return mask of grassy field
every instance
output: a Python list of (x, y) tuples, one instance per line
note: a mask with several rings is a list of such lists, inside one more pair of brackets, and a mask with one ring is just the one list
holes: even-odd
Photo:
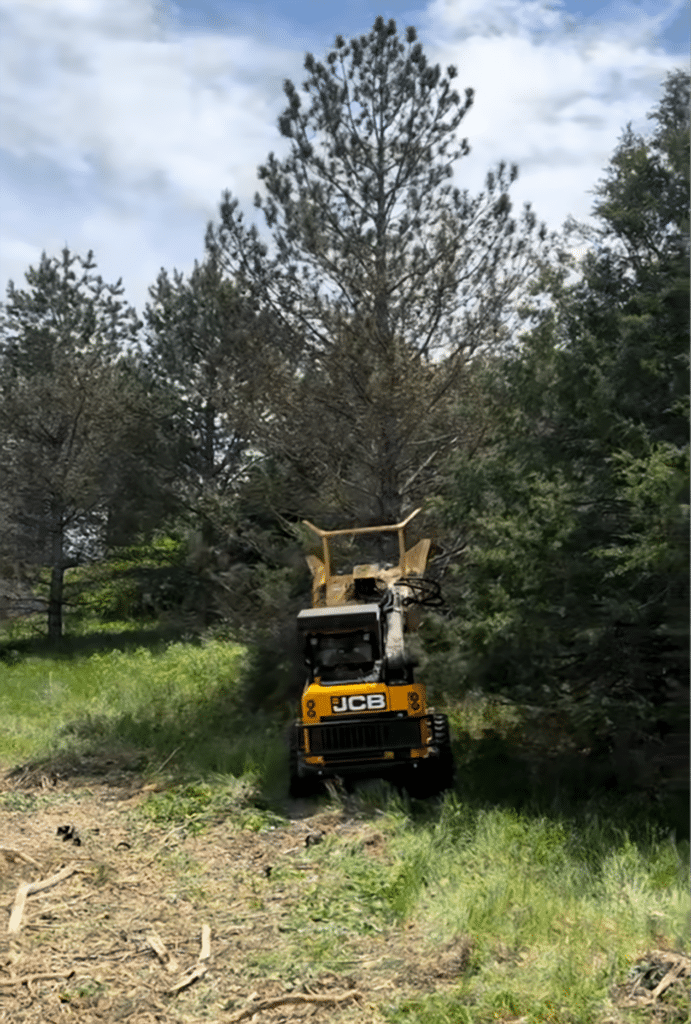
[[(329, 795), (301, 806), (287, 799), (284, 723), (278, 714), (246, 713), (242, 701), (244, 649), (214, 640), (197, 645), (144, 634), (109, 624), (109, 636), (86, 633), (59, 657), (15, 638), (0, 662), (0, 760), (7, 774), (1, 800), (8, 846), (38, 818), (58, 821), (69, 805), (85, 817), (98, 815), (107, 785), (126, 791), (109, 828), (125, 837), (132, 854), (128, 879), (160, 872), (158, 928), (179, 926), (180, 914), (210, 921), (213, 937), (232, 936), (233, 960), (222, 979), (202, 980), (164, 1005), (160, 1021), (227, 1020), (253, 996), (315, 991), (314, 985), (353, 986), (364, 998), (322, 1009), (315, 1019), (398, 1024), (484, 1024), (491, 1021), (570, 1024), (689, 1020), (684, 978), (689, 939), (688, 846), (659, 816), (636, 812), (635, 803), (584, 793), (580, 801), (564, 790), (563, 773), (547, 778), (514, 742), (522, 720), (518, 710), (474, 698), (449, 709), (457, 738), (458, 786), (438, 802), (410, 801), (382, 783), (370, 783), (349, 796), (333, 788)], [(98, 1006), (115, 1006), (117, 983), (106, 972), (61, 990), (82, 1021)], [(88, 869), (101, 888), (105, 916), (119, 884), (117, 862), (93, 840)], [(53, 926), (27, 932), (25, 953), (40, 957), (42, 945), (59, 950), (63, 924), (57, 911)], [(47, 1020), (40, 994), (25, 1014), (3, 1017), (0, 989), (0, 1020)], [(237, 868), (231, 888), (220, 866), (230, 848)], [(134, 958), (129, 976), (150, 979), (152, 966)], [(297, 1005), (268, 1012), (267, 1021), (303, 1009)], [(315, 828), (321, 842), (306, 848), (302, 833)], [(63, 925), (73, 940), (80, 919), (73, 914)], [(146, 1020), (144, 1003), (126, 1019)], [(678, 975), (653, 996), (672, 968)], [(59, 983), (44, 982), (48, 1001)]]
[(0, 759), (5, 763), (51, 756), (70, 760), (81, 754), (130, 752), (141, 748), (141, 764), (151, 766), (165, 758), (193, 772), (260, 773), (264, 780), (271, 776), (271, 760), (282, 755), (279, 724), (254, 714), (251, 733), (243, 726), (244, 714), (237, 685), (246, 651), (238, 645), (212, 640), (202, 644), (166, 641), (153, 631), (146, 637), (128, 623), (109, 623), (107, 636), (87, 630), (66, 644), (64, 652), (55, 656), (39, 643), (25, 647), (28, 653), (12, 656), (16, 643), (0, 668), (0, 713), (6, 726), (0, 739)]

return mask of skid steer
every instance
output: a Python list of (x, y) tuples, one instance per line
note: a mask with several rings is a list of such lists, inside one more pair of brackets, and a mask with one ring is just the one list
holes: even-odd
[[(297, 619), (298, 641), (307, 670), (299, 717), (292, 725), (290, 740), (290, 793), (296, 797), (318, 792), (324, 780), (338, 777), (345, 783), (356, 777), (384, 777), (418, 797), (436, 795), (453, 784), (453, 762), (447, 718), (427, 706), (425, 686), (414, 681), (414, 663), (406, 647), (407, 634), (418, 628), (420, 605), (441, 603), (437, 585), (424, 577), (431, 541), (425, 538), (406, 550), (406, 528), (419, 509), (398, 524), (326, 531), (305, 520), (304, 524), (321, 540), (322, 556), (306, 556), (312, 575), (312, 607), (299, 612)], [(332, 547), (335, 539), (365, 537), (382, 553), (398, 558), (354, 564), (349, 572), (332, 572)]]

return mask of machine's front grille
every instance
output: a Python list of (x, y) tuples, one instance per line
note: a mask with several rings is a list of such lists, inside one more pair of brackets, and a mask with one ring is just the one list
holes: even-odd
[(420, 719), (369, 718), (362, 720), (353, 720), (331, 724), (322, 724), (309, 727), (309, 738), (310, 754), (328, 757), (334, 755), (360, 753), (371, 756), (383, 756), (383, 751), (392, 751), (408, 748), (418, 748), (422, 745), (421, 738)]

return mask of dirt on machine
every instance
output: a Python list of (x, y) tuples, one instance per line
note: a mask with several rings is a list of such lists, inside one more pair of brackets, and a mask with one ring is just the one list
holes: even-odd
[[(409, 651), (409, 638), (419, 624), (421, 605), (440, 604), (438, 584), (425, 577), (431, 541), (425, 538), (406, 548), (406, 529), (420, 508), (397, 524), (325, 531), (305, 520), (305, 524), (321, 542), (322, 554), (306, 556), (312, 575), (312, 607), (299, 612), (297, 620), (298, 640), (307, 672), (299, 716), (292, 726), (290, 748), (290, 790), (293, 797), (317, 793), (326, 780), (339, 778), (346, 784), (358, 777), (383, 777), (417, 797), (434, 796), (453, 785), (453, 767), (448, 718), (427, 705), (426, 687), (414, 679), (414, 660)], [(335, 565), (336, 548), (345, 556), (364, 544), (374, 556), (370, 561), (353, 563), (340, 572)]]

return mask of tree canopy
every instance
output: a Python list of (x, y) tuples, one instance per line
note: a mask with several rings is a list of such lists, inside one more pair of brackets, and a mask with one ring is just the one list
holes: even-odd
[[(289, 419), (300, 407), (299, 430), (286, 432), (286, 419), (278, 407), (283, 456), (307, 449), (329, 470), (320, 476), (320, 485), (365, 516), (393, 522), (416, 496), (405, 483), (412, 478), (424, 487), (423, 465), (431, 466), (452, 443), (464, 443), (455, 430), (439, 433), (437, 417), (473, 354), (505, 343), (516, 297), (530, 277), (534, 252), (547, 244), (547, 235), (528, 206), (516, 221), (508, 193), (518, 169), (502, 165), (487, 174), (486, 190), (474, 198), (451, 183), (457, 161), (469, 154), (469, 144), (456, 133), (474, 97), (468, 88), (463, 101), (452, 85), (457, 69), (430, 65), (411, 27), (401, 41), (394, 22), (378, 17), (371, 32), (346, 42), (340, 35), (323, 63), (307, 54), (302, 90), (286, 80), (288, 104), (278, 123), (290, 150), (283, 160), (272, 154), (257, 172), (264, 190), (254, 200), (264, 218), (268, 241), (253, 224), (247, 229), (237, 201), (227, 192), (220, 207), (220, 224), (208, 226), (207, 243), (210, 252), (267, 307), (284, 327), (282, 343), (287, 369), (283, 389)], [(333, 432), (323, 433), (324, 410), (332, 410)]]
[(136, 456), (136, 435), (141, 431), (128, 397), (137, 390), (125, 359), (126, 347), (134, 342), (139, 324), (133, 309), (122, 300), (122, 284), (107, 285), (96, 272), (92, 252), (83, 258), (65, 248), (59, 257), (42, 256), (39, 265), (28, 269), (26, 289), (18, 289), (10, 282), (0, 324), (0, 466), (12, 530), (4, 545), (26, 560), (50, 565), (52, 574), (48, 614), (50, 637), (57, 638), (62, 632), (63, 579), (65, 568), (102, 551), (110, 497), (116, 492), (123, 467)]

